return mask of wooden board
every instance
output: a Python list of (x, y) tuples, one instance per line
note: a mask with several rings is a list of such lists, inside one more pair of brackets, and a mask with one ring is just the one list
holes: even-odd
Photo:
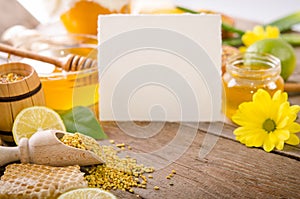
[[(206, 135), (206, 132), (199, 130), (189, 149), (175, 161), (169, 165), (155, 172), (149, 182), (147, 189), (142, 189), (136, 188), (135, 193), (140, 195), (141, 198), (299, 198), (300, 194), (300, 187), (299, 183), (300, 175), (298, 171), (300, 165), (300, 161), (277, 153), (266, 153), (262, 149), (248, 148), (243, 145), (231, 140), (231, 138), (220, 137), (213, 149), (204, 159), (199, 159), (199, 151), (202, 143)], [(174, 137), (180, 125), (176, 123), (165, 123), (162, 131), (152, 137), (145, 139), (140, 139), (130, 136), (121, 130), (115, 122), (103, 123), (104, 129), (111, 139), (128, 144), (138, 153), (149, 153), (158, 150), (167, 145)], [(149, 155), (153, 164), (165, 163), (165, 158), (157, 155)], [(137, 198), (134, 194), (116, 191), (115, 194), (121, 198)], [(164, 178), (170, 173), (173, 168), (178, 173), (170, 180)], [(188, 134), (194, 129), (190, 127), (185, 127), (184, 131)], [(183, 151), (178, 150), (177, 146), (173, 146), (173, 153), (180, 153)], [(152, 186), (159, 186), (160, 190), (154, 190)], [(171, 180), (174, 184), (173, 186), (168, 185)], [(223, 131), (230, 131), (228, 127)], [(145, 134), (152, 133), (145, 130)], [(126, 129), (130, 131), (129, 124)], [(127, 125), (122, 122), (122, 126)]]

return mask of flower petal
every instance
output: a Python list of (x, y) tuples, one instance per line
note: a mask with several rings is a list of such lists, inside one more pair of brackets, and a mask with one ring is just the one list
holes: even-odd
[(290, 135), (290, 134), (289, 130), (279, 129), (281, 130), (276, 130), (272, 133), (275, 134), (278, 138), (279, 139), (284, 141), (289, 139)]
[(234, 136), (235, 135), (243, 135), (248, 133), (249, 129), (248, 129), (244, 127), (239, 127), (237, 128), (233, 131)]
[(245, 126), (249, 128), (261, 128), (261, 123), (265, 118), (261, 115), (256, 113), (257, 109), (258, 108), (255, 108), (253, 103), (251, 102), (245, 102), (240, 105), (238, 111), (231, 117), (232, 121), (241, 126)]
[(298, 145), (300, 142), (299, 137), (297, 135), (293, 134), (291, 134), (288, 140), (284, 142), (291, 145)]
[(279, 141), (277, 145), (276, 144), (276, 149), (281, 150), (283, 149), (284, 145), (284, 141)]
[(269, 101), (267, 102), (271, 101), (271, 97), (269, 93), (266, 90), (262, 89), (258, 89), (256, 93), (253, 96), (253, 101), (256, 102), (260, 103), (262, 102)]
[(272, 102), (270, 94), (266, 91), (262, 89), (258, 89), (258, 90), (253, 96), (253, 102), (258, 110), (264, 110), (264, 115), (268, 116), (269, 118), (270, 114), (270, 104), (272, 104)]
[(275, 144), (267, 137), (264, 141), (263, 145), (263, 149), (267, 152), (269, 152), (273, 150), (275, 146)]
[(278, 102), (279, 104), (283, 103), (287, 101), (288, 97), (287, 93), (285, 92), (282, 93), (281, 90), (279, 90), (275, 92), (272, 98), (272, 100)]
[(300, 124), (295, 122), (293, 122), (289, 127), (290, 134), (291, 133), (296, 133), (300, 132)]
[(264, 130), (261, 130), (261, 132), (256, 134), (252, 141), (252, 143), (248, 143), (252, 145), (250, 146), (259, 147), (263, 146), (264, 141), (268, 135)]
[(240, 143), (244, 144), (245, 142), (246, 137), (244, 136), (236, 136), (236, 141), (237, 139)]
[(247, 31), (246, 32), (242, 37), (242, 41), (246, 47), (247, 47), (256, 42), (257, 41), (257, 37), (256, 36), (253, 32)]
[(290, 118), (289, 117), (285, 117), (280, 120), (279, 121), (276, 126), (277, 129), (284, 129), (287, 125), (288, 127), (288, 125)]
[(278, 128), (283, 128), (287, 125), (289, 120), (288, 113), (290, 112), (289, 109), (289, 103), (287, 102), (283, 102), (285, 103), (278, 104), (279, 107), (276, 118), (274, 118)]
[(291, 111), (292, 112), (297, 115), (300, 110), (300, 106), (298, 105), (294, 105), (290, 107)]
[(267, 26), (266, 29), (266, 33), (265, 37), (268, 38), (278, 38), (280, 34), (280, 33), (279, 29), (275, 26)]
[(277, 144), (280, 140), (276, 133), (274, 132), (270, 132), (269, 135), (268, 135), (271, 142), (275, 144), (273, 145), (277, 145)]
[(251, 147), (255, 145), (255, 139), (256, 135), (252, 135), (247, 137), (246, 137), (245, 141), (245, 145), (248, 147)]
[(256, 35), (260, 35), (264, 34), (264, 28), (262, 26), (258, 25), (256, 25), (255, 27), (254, 25), (253, 31)]

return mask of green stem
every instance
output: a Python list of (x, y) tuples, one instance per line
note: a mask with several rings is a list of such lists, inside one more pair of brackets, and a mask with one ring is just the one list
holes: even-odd
[(224, 23), (222, 23), (222, 29), (227, 31), (230, 32), (236, 33), (241, 36), (245, 33), (244, 31), (236, 28), (228, 24)]
[[(228, 24), (224, 23), (222, 23), (222, 29), (227, 31), (230, 32), (237, 33), (239, 35), (243, 35), (245, 32), (242, 30), (236, 28)], [(176, 8), (185, 12), (193, 14), (201, 14), (201, 12), (198, 12), (184, 7), (178, 6)]]
[(300, 11), (298, 11), (286, 16), (276, 20), (266, 25), (268, 25), (277, 26), (281, 33), (285, 31), (290, 30), (293, 25), (300, 23)]
[(199, 14), (202, 12), (198, 12), (184, 7), (178, 6), (176, 6), (176, 8), (185, 12), (195, 14)]
[(223, 45), (236, 46), (241, 46), (243, 45), (242, 41), (240, 37), (236, 38), (231, 38), (223, 39), (222, 42)]
[(289, 43), (294, 46), (300, 46), (300, 34), (294, 33), (283, 33), (282, 35), (281, 33), (281, 38)]

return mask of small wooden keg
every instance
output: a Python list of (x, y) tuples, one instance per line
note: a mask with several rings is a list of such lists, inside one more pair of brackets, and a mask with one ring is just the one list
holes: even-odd
[[(45, 100), (41, 82), (36, 72), (30, 65), (17, 62), (12, 63), (0, 64), (0, 129), (0, 135), (3, 141), (9, 142), (13, 142), (12, 131), (11, 133), (14, 120), (19, 112), (23, 109), (27, 107), (34, 106), (45, 106)], [(8, 79), (13, 75), (20, 77), (16, 79)], [(11, 75), (8, 78), (7, 75)]]

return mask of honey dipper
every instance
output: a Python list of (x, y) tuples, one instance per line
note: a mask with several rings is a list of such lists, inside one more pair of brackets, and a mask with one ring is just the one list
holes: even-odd
[(20, 160), (23, 163), (31, 163), (43, 165), (56, 166), (63, 166), (78, 165), (82, 166), (105, 163), (102, 158), (105, 156), (101, 157), (95, 153), (91, 151), (77, 148), (66, 145), (58, 139), (68, 132), (66, 132), (55, 130), (48, 130), (44, 131), (40, 131), (32, 135), (30, 139), (22, 138), (19, 143), (19, 146), (13, 147), (8, 147), (0, 146), (0, 166), (13, 162)]
[(51, 57), (38, 54), (31, 51), (23, 50), (7, 45), (3, 44), (2, 44), (0, 42), (0, 51), (19, 56), (36, 60), (49, 63), (61, 68), (65, 70), (66, 71), (78, 71), (84, 69), (92, 68), (97, 66), (97, 61), (86, 57), (72, 54), (69, 54), (65, 57)]

